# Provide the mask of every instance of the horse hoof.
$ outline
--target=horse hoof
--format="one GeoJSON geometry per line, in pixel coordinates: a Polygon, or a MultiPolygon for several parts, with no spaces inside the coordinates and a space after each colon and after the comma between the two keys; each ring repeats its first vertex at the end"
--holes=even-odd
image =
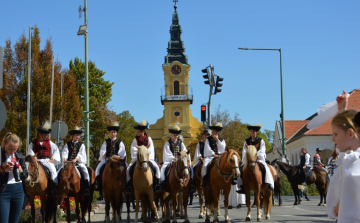
{"type": "Polygon", "coordinates": [[[199,217],[199,219],[203,219],[204,217],[204,216],[200,214],[199,217]]]}
{"type": "Polygon", "coordinates": [[[214,219],[213,222],[214,223],[219,223],[219,220],[218,219],[214,219]]]}
{"type": "Polygon", "coordinates": [[[228,220],[225,220],[225,223],[231,223],[230,219],[226,219],[228,220]]]}
{"type": "Polygon", "coordinates": [[[206,221],[204,222],[209,223],[210,221],[210,219],[208,218],[204,220],[206,221]]]}
{"type": "Polygon", "coordinates": [[[263,220],[261,218],[257,218],[257,221],[260,222],[263,220]]]}
{"type": "Polygon", "coordinates": [[[251,221],[250,217],[246,217],[245,221],[251,221]]]}
{"type": "Polygon", "coordinates": [[[279,206],[282,206],[282,203],[279,203],[279,206]]]}
{"type": "Polygon", "coordinates": [[[323,206],[326,206],[326,204],[323,204],[323,206]]]}
{"type": "Polygon", "coordinates": [[[266,216],[266,219],[269,220],[270,220],[270,216],[266,216]]]}
{"type": "Polygon", "coordinates": [[[318,206],[321,206],[321,203],[319,203],[318,206]]]}
{"type": "Polygon", "coordinates": [[[183,222],[185,223],[190,223],[190,221],[188,219],[183,222]]]}
{"type": "Polygon", "coordinates": [[[297,205],[297,201],[296,203],[295,201],[293,205],[297,205]]]}

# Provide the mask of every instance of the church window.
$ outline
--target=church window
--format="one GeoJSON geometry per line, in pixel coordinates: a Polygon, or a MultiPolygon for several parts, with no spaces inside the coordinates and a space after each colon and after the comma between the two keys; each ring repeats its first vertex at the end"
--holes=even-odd
{"type": "Polygon", "coordinates": [[[174,84],[174,95],[179,95],[180,94],[179,91],[179,81],[175,81],[174,84]]]}
{"type": "Polygon", "coordinates": [[[180,116],[180,112],[176,111],[175,113],[174,111],[174,116],[176,116],[176,117],[180,116]]]}

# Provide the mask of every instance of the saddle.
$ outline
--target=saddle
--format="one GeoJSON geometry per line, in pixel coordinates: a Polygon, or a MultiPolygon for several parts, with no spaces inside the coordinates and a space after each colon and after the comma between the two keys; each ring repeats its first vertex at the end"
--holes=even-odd
{"type": "MultiPolygon", "coordinates": [[[[75,169],[80,179],[83,180],[84,178],[84,177],[81,172],[82,171],[79,171],[78,167],[78,163],[75,163],[75,169]]],[[[60,171],[58,173],[59,179],[61,175],[62,170],[63,172],[64,167],[66,164],[62,167],[61,167],[60,171]]],[[[88,168],[88,172],[90,172],[89,169],[89,167],[86,168],[88,168]]],[[[89,175],[90,177],[90,174],[89,175]]]]}
{"type": "Polygon", "coordinates": [[[172,162],[168,165],[167,166],[165,170],[165,182],[168,182],[169,178],[169,176],[172,166],[173,168],[174,162],[172,162]]]}
{"type": "Polygon", "coordinates": [[[262,163],[258,162],[256,163],[259,165],[259,169],[262,175],[262,182],[265,183],[265,177],[266,171],[265,167],[262,163]]]}
{"type": "Polygon", "coordinates": [[[39,163],[42,167],[45,173],[45,175],[47,179],[51,179],[51,173],[49,169],[44,165],[40,162],[39,163]]]}
{"type": "MultiPolygon", "coordinates": [[[[215,164],[215,163],[219,158],[220,157],[216,157],[211,160],[206,168],[207,168],[207,172],[205,173],[209,174],[211,174],[210,173],[210,172],[212,168],[215,164]]],[[[209,182],[211,177],[210,176],[210,175],[209,176],[207,179],[209,179],[207,181],[209,182]]]]}

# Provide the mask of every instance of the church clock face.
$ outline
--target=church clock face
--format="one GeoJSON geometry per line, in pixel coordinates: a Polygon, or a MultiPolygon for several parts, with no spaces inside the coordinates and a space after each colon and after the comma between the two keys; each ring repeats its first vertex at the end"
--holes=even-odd
{"type": "Polygon", "coordinates": [[[171,72],[176,75],[180,73],[181,71],[181,67],[178,65],[174,65],[173,67],[172,65],[171,72]]]}

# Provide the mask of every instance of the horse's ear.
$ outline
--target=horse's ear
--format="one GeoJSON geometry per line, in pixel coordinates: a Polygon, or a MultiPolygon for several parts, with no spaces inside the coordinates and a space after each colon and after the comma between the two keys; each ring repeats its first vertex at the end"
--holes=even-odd
{"type": "Polygon", "coordinates": [[[187,150],[186,154],[190,154],[190,150],[187,150]]]}
{"type": "Polygon", "coordinates": [[[238,154],[239,153],[240,149],[241,148],[239,148],[235,150],[238,154]]]}
{"type": "Polygon", "coordinates": [[[179,153],[178,151],[177,153],[180,158],[181,154],[180,151],[179,153]]]}

